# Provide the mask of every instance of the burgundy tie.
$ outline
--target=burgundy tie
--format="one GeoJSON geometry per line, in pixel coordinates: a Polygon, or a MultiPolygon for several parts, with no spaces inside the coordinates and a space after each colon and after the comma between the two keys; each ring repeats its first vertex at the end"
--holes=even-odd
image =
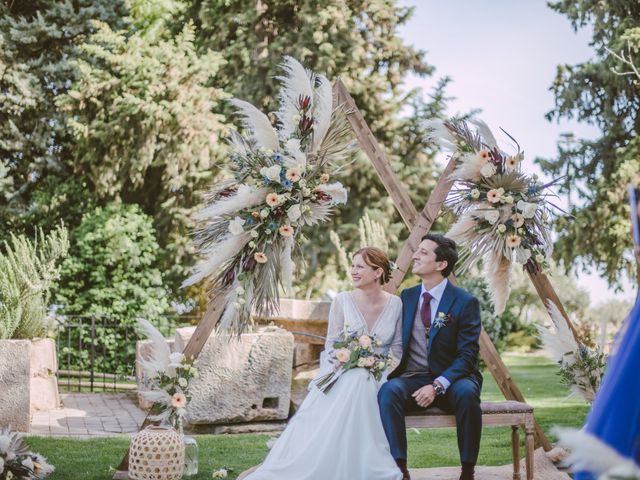
{"type": "Polygon", "coordinates": [[[430,293],[424,292],[422,296],[423,302],[420,311],[420,316],[423,324],[428,332],[431,325],[431,313],[430,302],[433,297],[430,293]]]}

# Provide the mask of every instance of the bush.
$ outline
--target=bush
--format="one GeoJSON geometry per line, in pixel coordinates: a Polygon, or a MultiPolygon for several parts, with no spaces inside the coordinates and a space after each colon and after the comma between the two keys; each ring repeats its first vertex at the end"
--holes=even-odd
{"type": "Polygon", "coordinates": [[[95,367],[97,371],[124,373],[130,371],[135,353],[135,337],[132,329],[138,317],[143,317],[160,327],[167,324],[166,316],[169,305],[157,259],[160,250],[150,217],[141,212],[138,206],[114,203],[86,214],[72,236],[71,256],[62,264],[60,281],[55,292],[55,301],[59,304],[62,322],[69,326],[80,322],[83,326],[69,329],[70,337],[63,340],[66,346],[60,349],[61,361],[68,361],[83,370],[90,353],[83,346],[89,346],[99,354],[95,367]],[[89,326],[92,318],[96,326],[93,336],[89,326]]]}
{"type": "Polygon", "coordinates": [[[66,255],[69,246],[67,230],[61,225],[46,236],[39,229],[33,242],[23,235],[17,236],[11,234],[11,242],[4,242],[4,253],[0,253],[0,339],[34,338],[43,334],[45,330],[45,317],[50,295],[50,289],[53,281],[57,278],[59,269],[55,264],[66,255]]]}

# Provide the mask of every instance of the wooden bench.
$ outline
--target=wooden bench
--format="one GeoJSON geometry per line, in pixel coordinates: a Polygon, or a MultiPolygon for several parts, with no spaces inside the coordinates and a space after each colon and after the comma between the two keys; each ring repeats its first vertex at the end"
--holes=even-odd
{"type": "MultiPolygon", "coordinates": [[[[533,480],[534,428],[533,408],[527,404],[515,401],[506,401],[502,402],[481,402],[483,426],[511,426],[512,432],[513,480],[520,480],[519,427],[523,428],[525,435],[525,460],[527,480],[533,480]]],[[[456,427],[455,416],[435,407],[431,407],[425,410],[409,412],[406,418],[406,428],[431,428],[456,427]]]]}

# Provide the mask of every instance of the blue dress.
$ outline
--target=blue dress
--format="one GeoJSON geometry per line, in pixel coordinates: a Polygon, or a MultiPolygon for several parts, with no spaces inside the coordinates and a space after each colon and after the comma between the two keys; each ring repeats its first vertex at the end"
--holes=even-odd
{"type": "MultiPolygon", "coordinates": [[[[585,430],[612,448],[625,458],[631,459],[640,465],[640,383],[639,379],[640,361],[640,296],[636,302],[616,343],[615,352],[610,358],[606,372],[588,417],[585,430]]],[[[588,472],[578,472],[574,480],[595,480],[595,476],[588,472]]]]}

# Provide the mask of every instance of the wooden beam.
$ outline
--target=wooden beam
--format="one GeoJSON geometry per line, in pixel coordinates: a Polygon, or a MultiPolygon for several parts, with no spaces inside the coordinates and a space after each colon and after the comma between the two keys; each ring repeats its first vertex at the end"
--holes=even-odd
{"type": "MultiPolygon", "coordinates": [[[[199,323],[194,333],[191,337],[184,351],[185,357],[191,361],[195,360],[201,351],[222,315],[224,310],[227,288],[217,292],[211,300],[205,313],[202,320],[199,323]]],[[[112,477],[113,480],[124,480],[128,479],[129,456],[129,447],[112,477]]],[[[154,423],[149,417],[159,414],[159,410],[155,404],[148,413],[140,429],[142,430],[147,426],[154,423]]]]}
{"type": "Polygon", "coordinates": [[[412,202],[408,193],[391,169],[389,160],[383,148],[379,145],[360,111],[342,81],[337,79],[333,88],[335,104],[342,105],[347,118],[362,149],[371,161],[398,211],[406,224],[414,224],[418,215],[417,211],[412,202]]]}
{"type": "Polygon", "coordinates": [[[392,273],[391,279],[385,287],[386,292],[395,293],[398,289],[410,267],[413,255],[421,241],[422,237],[429,232],[453,184],[449,178],[455,167],[455,160],[451,158],[441,175],[439,180],[415,223],[409,223],[405,222],[410,230],[410,234],[399,252],[396,262],[398,268],[392,273]]]}

